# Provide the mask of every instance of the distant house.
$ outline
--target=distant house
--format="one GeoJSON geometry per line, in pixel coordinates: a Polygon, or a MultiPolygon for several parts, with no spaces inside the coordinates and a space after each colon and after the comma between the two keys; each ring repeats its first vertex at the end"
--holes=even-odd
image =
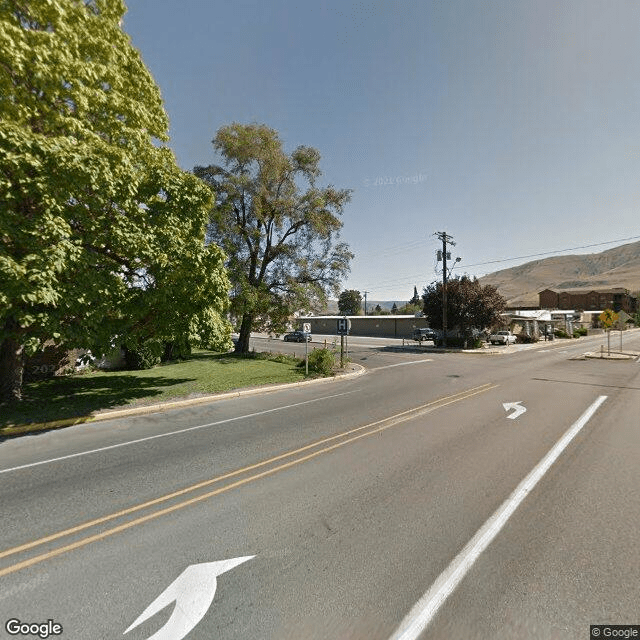
{"type": "Polygon", "coordinates": [[[539,293],[539,306],[543,309],[575,309],[585,311],[603,310],[609,308],[617,312],[624,311],[629,314],[634,314],[638,309],[638,299],[630,294],[628,290],[620,287],[607,289],[583,289],[563,290],[555,291],[547,288],[539,293]]]}

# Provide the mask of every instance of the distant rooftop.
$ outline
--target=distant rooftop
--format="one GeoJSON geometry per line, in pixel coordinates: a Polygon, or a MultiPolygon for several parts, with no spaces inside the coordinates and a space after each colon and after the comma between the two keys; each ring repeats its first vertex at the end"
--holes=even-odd
{"type": "Polygon", "coordinates": [[[600,288],[591,286],[593,287],[586,287],[567,289],[556,288],[548,287],[542,291],[552,291],[558,293],[579,294],[584,293],[588,293],[592,291],[595,291],[599,293],[627,293],[628,289],[622,287],[606,288],[600,288]]]}

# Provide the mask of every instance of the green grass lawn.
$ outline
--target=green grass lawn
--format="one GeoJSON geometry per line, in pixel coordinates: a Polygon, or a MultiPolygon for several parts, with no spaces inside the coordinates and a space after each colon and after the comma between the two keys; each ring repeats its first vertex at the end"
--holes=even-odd
{"type": "Polygon", "coordinates": [[[283,356],[270,357],[265,354],[250,358],[204,351],[198,351],[187,361],[157,366],[151,369],[138,371],[99,371],[82,373],[35,382],[25,383],[23,390],[23,402],[16,404],[0,404],[0,437],[4,427],[25,423],[51,421],[87,415],[103,410],[160,403],[165,401],[275,383],[295,382],[304,379],[304,369],[297,368],[294,358],[283,356]]]}

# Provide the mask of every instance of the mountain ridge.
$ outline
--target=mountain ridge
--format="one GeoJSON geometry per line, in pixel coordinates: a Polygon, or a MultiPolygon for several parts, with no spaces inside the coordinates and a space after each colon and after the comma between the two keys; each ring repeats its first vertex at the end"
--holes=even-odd
{"type": "Polygon", "coordinates": [[[640,241],[636,241],[597,253],[557,256],[531,261],[517,266],[487,274],[479,279],[482,284],[496,286],[498,290],[507,300],[508,306],[538,306],[538,292],[547,288],[557,290],[588,288],[605,288],[622,287],[634,292],[640,290],[640,241]]]}

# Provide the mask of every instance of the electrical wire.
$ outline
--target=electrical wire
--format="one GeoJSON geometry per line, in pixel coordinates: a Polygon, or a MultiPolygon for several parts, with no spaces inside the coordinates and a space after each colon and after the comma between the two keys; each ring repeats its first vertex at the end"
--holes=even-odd
{"type": "MultiPolygon", "coordinates": [[[[612,244],[627,242],[640,239],[640,235],[610,241],[606,241],[563,249],[494,260],[471,264],[455,263],[451,270],[466,269],[473,267],[482,266],[545,256],[549,256],[567,252],[585,249],[612,244]]],[[[398,278],[381,280],[367,284],[363,289],[372,289],[380,291],[395,289],[399,286],[416,286],[416,282],[424,279],[424,274],[414,274],[416,275],[404,276],[398,278]]],[[[396,252],[396,246],[387,250],[382,249],[379,255],[383,255],[387,251],[396,252]]],[[[409,243],[403,247],[407,248],[419,242],[423,244],[422,240],[409,243]]],[[[437,262],[434,266],[434,272],[437,272],[437,262]]],[[[402,250],[399,246],[397,249],[402,250]]]]}
{"type": "Polygon", "coordinates": [[[512,261],[536,257],[547,256],[565,252],[578,250],[622,242],[640,239],[640,235],[616,240],[590,244],[581,246],[540,253],[495,260],[467,265],[460,263],[459,267],[453,267],[456,268],[465,268],[512,261]]]}

